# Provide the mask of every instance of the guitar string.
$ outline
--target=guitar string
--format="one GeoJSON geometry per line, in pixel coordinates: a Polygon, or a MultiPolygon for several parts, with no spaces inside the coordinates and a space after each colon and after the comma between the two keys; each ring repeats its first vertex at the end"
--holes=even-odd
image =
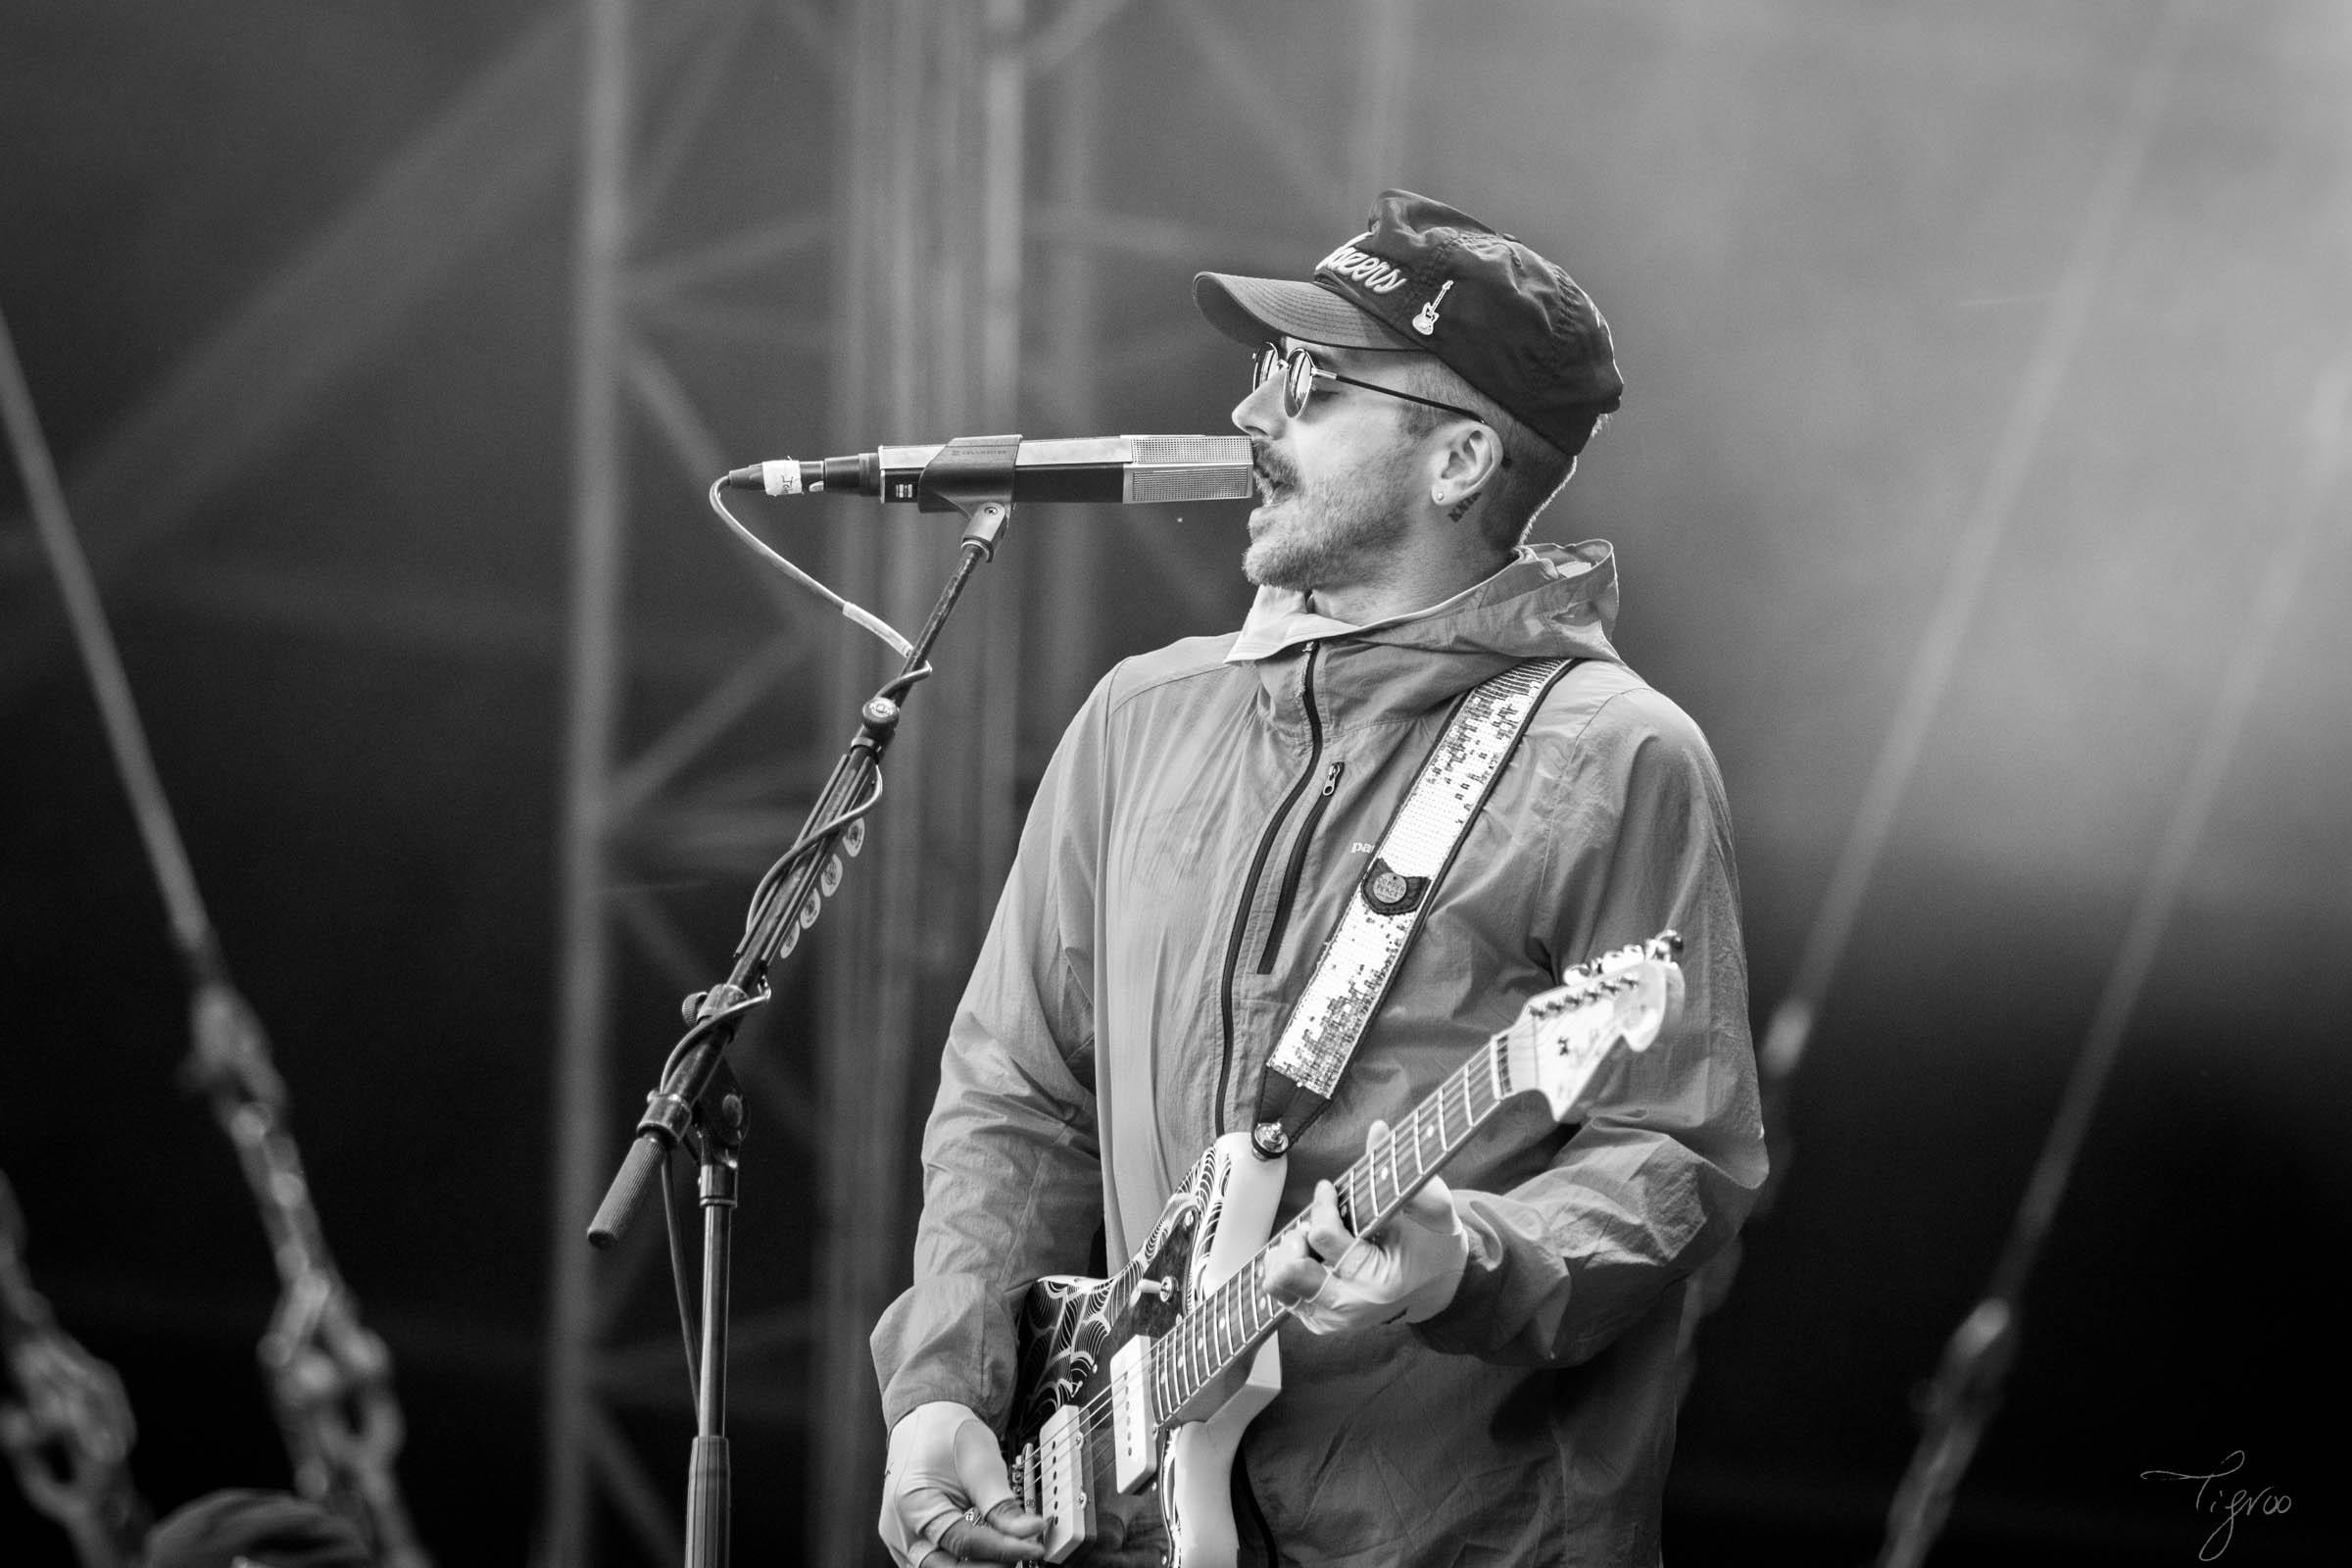
{"type": "MultiPolygon", "coordinates": [[[[1207,1357],[1210,1369],[1194,1383],[1195,1393],[1228,1370],[1248,1348],[1294,1310],[1297,1303],[1274,1303],[1263,1286],[1266,1258],[1275,1244],[1307,1223],[1302,1212],[1271,1236],[1247,1263],[1147,1351],[1144,1384],[1147,1415],[1177,1370],[1190,1371],[1196,1357],[1207,1357]],[[1271,1310],[1264,1324],[1236,1323],[1255,1301],[1265,1301],[1271,1310]],[[1229,1324],[1239,1330],[1240,1348],[1220,1354],[1217,1332],[1229,1324]]],[[[1509,1043],[1529,1020],[1524,1015],[1441,1085],[1408,1117],[1417,1163],[1425,1141],[1424,1117],[1435,1116],[1440,1152],[1416,1180],[1416,1186],[1469,1140],[1516,1092],[1507,1072],[1509,1043]],[[1447,1105],[1458,1098],[1465,1130],[1450,1149],[1446,1146],[1447,1105]],[[1484,1077],[1493,1096],[1484,1111],[1473,1109],[1473,1086],[1484,1077]]],[[[1113,1469],[1115,1456],[1096,1442],[1113,1419],[1114,1395],[1107,1385],[1056,1440],[1041,1437],[1025,1446],[1015,1463],[1036,1473],[1041,1494],[1046,1460],[1064,1461],[1074,1452],[1095,1473],[1113,1469]]],[[[1378,1155],[1369,1152],[1343,1173],[1352,1213],[1377,1210],[1378,1155]]],[[[1606,958],[1573,969],[1563,981],[1577,993],[1560,1001],[1563,1011],[1578,1008],[1602,994],[1591,984],[1600,978],[1606,958]]],[[[1396,1165],[1396,1152],[1405,1142],[1393,1131],[1386,1149],[1392,1186],[1400,1196],[1406,1185],[1396,1165]]],[[[1356,1236],[1334,1269],[1363,1241],[1356,1236]]],[[[1613,1042],[1617,1030],[1600,1037],[1613,1042]]],[[[1131,1298],[1135,1286],[1123,1288],[1131,1298]]]]}
{"type": "MultiPolygon", "coordinates": [[[[1305,1215],[1298,1215],[1264,1244],[1245,1267],[1221,1286],[1166,1339],[1154,1342],[1147,1356],[1146,1400],[1164,1393],[1174,1357],[1189,1373],[1195,1362],[1206,1358],[1213,1368],[1196,1382],[1195,1391],[1221,1375],[1252,1342],[1294,1309],[1292,1304],[1273,1302],[1263,1288],[1266,1255],[1275,1243],[1305,1225],[1305,1215]],[[1236,1322],[1248,1315],[1239,1309],[1262,1300],[1272,1308],[1264,1324],[1236,1322]],[[1221,1352],[1219,1330],[1232,1327],[1244,1346],[1230,1352],[1221,1352]]],[[[1487,1045],[1483,1057],[1468,1061],[1412,1112],[1409,1122],[1416,1161],[1420,1158],[1434,1120],[1440,1153],[1424,1170],[1424,1177],[1470,1138],[1511,1094],[1507,1073],[1509,1038],[1514,1031],[1508,1030],[1487,1045]],[[1458,1103],[1464,1130],[1450,1149],[1446,1146],[1448,1109],[1458,1103]],[[1493,1097],[1483,1111],[1475,1109],[1474,1086],[1484,1079],[1493,1097]]],[[[1089,1469],[1104,1470],[1111,1456],[1094,1445],[1113,1416],[1113,1394],[1107,1389],[1092,1399],[1059,1440],[1050,1443],[1042,1437],[1025,1451],[1058,1461],[1077,1448],[1081,1457],[1095,1457],[1089,1469]]],[[[1352,1212],[1378,1211],[1379,1155],[1369,1152],[1343,1174],[1352,1212]]],[[[1392,1189],[1400,1192],[1408,1185],[1396,1165],[1396,1153],[1406,1142],[1394,1134],[1386,1148],[1392,1189]]],[[[1351,1240],[1349,1254],[1362,1238],[1351,1240]]]]}
{"type": "MultiPolygon", "coordinates": [[[[1214,1368],[1198,1381],[1203,1387],[1241,1355],[1242,1349],[1218,1355],[1217,1329],[1246,1314],[1239,1309],[1264,1299],[1272,1309],[1265,1323],[1242,1327],[1242,1338],[1253,1341],[1295,1309],[1293,1304],[1273,1302],[1262,1286],[1267,1253],[1275,1244],[1305,1225],[1306,1216],[1300,1213],[1270,1237],[1244,1268],[1219,1287],[1166,1338],[1153,1343],[1146,1358],[1146,1400],[1159,1393],[1171,1355],[1190,1363],[1200,1352],[1215,1358],[1214,1368]],[[1172,1347],[1168,1341],[1180,1339],[1189,1343],[1172,1347]]],[[[1441,1153],[1427,1168],[1433,1171],[1452,1152],[1445,1147],[1447,1105],[1458,1102],[1465,1129],[1453,1148],[1466,1141],[1505,1099],[1499,1092],[1484,1114],[1472,1110],[1474,1080],[1484,1077],[1498,1089],[1506,1060],[1504,1041],[1490,1041],[1482,1061],[1473,1057],[1410,1114],[1416,1160],[1428,1138],[1424,1120],[1434,1120],[1441,1153]]],[[[1027,1447],[1042,1459],[1065,1459],[1075,1450],[1081,1458],[1097,1451],[1094,1443],[1113,1418],[1113,1396],[1107,1388],[1088,1402],[1079,1418],[1053,1444],[1042,1437],[1027,1447]]],[[[1352,1214],[1377,1209],[1378,1155],[1370,1152],[1343,1174],[1352,1214]]],[[[1405,1186],[1395,1157],[1406,1141],[1393,1134],[1385,1150],[1393,1189],[1405,1186]]],[[[1363,1239],[1351,1239],[1349,1254],[1363,1239]]]]}
{"type": "MultiPolygon", "coordinates": [[[[1239,1273],[1219,1288],[1187,1322],[1206,1325],[1206,1329],[1178,1329],[1191,1343],[1178,1348],[1159,1342],[1148,1355],[1146,1401],[1160,1393],[1168,1355],[1180,1352],[1189,1372],[1195,1360],[1206,1357],[1216,1367],[1197,1384],[1202,1387],[1240,1357],[1242,1349],[1220,1354],[1219,1329],[1232,1328],[1246,1348],[1292,1310],[1292,1305],[1272,1302],[1264,1291],[1265,1255],[1274,1243],[1305,1223],[1301,1215],[1271,1238],[1239,1273]],[[1234,1321],[1250,1315],[1233,1309],[1266,1301],[1273,1310],[1263,1325],[1234,1321]]],[[[1085,1462],[1096,1480],[1115,1470],[1115,1455],[1098,1441],[1113,1417],[1112,1396],[1108,1390],[1095,1397],[1057,1443],[1042,1440],[1030,1446],[1042,1492],[1044,1463],[1074,1457],[1085,1462]]],[[[1477,1076],[1472,1062],[1412,1114],[1416,1151],[1424,1139],[1424,1113],[1434,1117],[1442,1147],[1448,1101],[1458,1097],[1466,1128],[1458,1142],[1465,1142],[1501,1102],[1498,1097],[1483,1116],[1472,1110],[1471,1083],[1477,1076]]],[[[1352,1198],[1357,1212],[1377,1204],[1370,1195],[1376,1190],[1378,1156],[1368,1153],[1363,1160],[1362,1197],[1352,1198]]],[[[1395,1166],[1395,1152],[1403,1140],[1395,1138],[1384,1152],[1389,1157],[1392,1185],[1400,1190],[1407,1185],[1395,1166]]],[[[1362,1241],[1359,1237],[1332,1267],[1340,1268],[1362,1241]]],[[[1344,1175],[1354,1190],[1356,1166],[1344,1175]]]]}
{"type": "MultiPolygon", "coordinates": [[[[1303,1217],[1297,1217],[1266,1243],[1241,1273],[1218,1288],[1191,1319],[1198,1324],[1213,1317],[1229,1319],[1239,1315],[1230,1308],[1246,1304],[1252,1295],[1262,1295],[1265,1252],[1279,1240],[1304,1225],[1303,1217]],[[1250,1290],[1237,1291],[1239,1285],[1247,1285],[1250,1290]]],[[[1048,1456],[1059,1458],[1081,1443],[1094,1453],[1092,1440],[1100,1436],[1103,1426],[1111,1419],[1111,1395],[1106,1391],[1092,1400],[1058,1446],[1047,1449],[1048,1456]]],[[[1182,1348],[1187,1361],[1193,1359],[1195,1351],[1216,1351],[1213,1326],[1208,1336],[1181,1329],[1175,1332],[1197,1342],[1182,1348]],[[1205,1345],[1197,1343],[1204,1337],[1210,1342],[1205,1345]]],[[[1443,1098],[1455,1086],[1449,1082],[1433,1099],[1443,1129],[1443,1098]]],[[[1167,1352],[1164,1341],[1147,1358],[1152,1362],[1164,1362],[1167,1352]]],[[[1274,1321],[1291,1308],[1275,1302],[1274,1321]]],[[[1147,1371],[1147,1385],[1155,1385],[1162,1381],[1147,1371]]],[[[1417,1130],[1422,1116],[1417,1109],[1414,1119],[1417,1130]]],[[[1147,1387],[1147,1398],[1156,1390],[1147,1387]]],[[[1376,1157],[1368,1154],[1364,1164],[1376,1157]]]]}

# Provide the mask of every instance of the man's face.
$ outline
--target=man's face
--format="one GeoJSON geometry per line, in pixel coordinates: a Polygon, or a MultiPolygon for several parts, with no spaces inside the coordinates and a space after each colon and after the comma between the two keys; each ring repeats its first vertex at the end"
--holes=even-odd
{"type": "MultiPolygon", "coordinates": [[[[1233,423],[1250,437],[1261,501],[1249,519],[1251,541],[1244,560],[1245,573],[1254,584],[1310,591],[1342,589],[1373,580],[1406,531],[1412,498],[1423,481],[1414,464],[1415,443],[1405,435],[1399,412],[1410,406],[1366,390],[1320,380],[1299,416],[1285,414],[1279,375],[1246,397],[1233,411],[1233,423]]],[[[1396,356],[1309,345],[1318,363],[1330,370],[1379,384],[1395,384],[1396,356]]],[[[1300,346],[1285,337],[1284,350],[1300,346]]]]}

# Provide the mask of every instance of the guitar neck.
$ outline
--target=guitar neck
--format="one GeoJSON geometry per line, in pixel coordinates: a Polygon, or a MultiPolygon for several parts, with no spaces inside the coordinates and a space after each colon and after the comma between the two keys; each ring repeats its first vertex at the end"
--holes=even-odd
{"type": "MultiPolygon", "coordinates": [[[[1487,1122],[1512,1094],[1505,1035],[1496,1036],[1478,1051],[1397,1127],[1381,1149],[1369,1150],[1334,1182],[1341,1217],[1352,1233],[1361,1235],[1385,1223],[1487,1122]]],[[[1167,1419],[1268,1337],[1288,1310],[1268,1294],[1264,1281],[1269,1251],[1276,1243],[1305,1224],[1302,1214],[1278,1231],[1242,1270],[1200,1301],[1153,1348],[1150,1364],[1154,1425],[1167,1419]]]]}

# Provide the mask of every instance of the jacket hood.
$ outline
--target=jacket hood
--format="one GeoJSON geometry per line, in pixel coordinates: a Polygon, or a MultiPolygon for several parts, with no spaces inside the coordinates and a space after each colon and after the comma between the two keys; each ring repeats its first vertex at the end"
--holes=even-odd
{"type": "Polygon", "coordinates": [[[1228,658],[1230,662],[1258,661],[1308,641],[1347,638],[1431,652],[1501,655],[1513,660],[1558,657],[1618,659],[1609,639],[1620,602],[1612,545],[1595,540],[1572,545],[1538,544],[1518,546],[1510,563],[1493,575],[1438,605],[1366,626],[1356,626],[1312,612],[1300,590],[1262,588],[1228,658]]]}
{"type": "Polygon", "coordinates": [[[1283,688],[1304,644],[1320,643],[1328,650],[1322,687],[1347,718],[1346,709],[1367,701],[1382,711],[1416,710],[1446,701],[1512,664],[1539,658],[1587,658],[1622,662],[1609,638],[1620,601],[1612,545],[1596,540],[1566,546],[1547,544],[1520,546],[1509,564],[1479,583],[1429,609],[1366,626],[1354,626],[1312,612],[1299,590],[1262,588],[1226,660],[1253,663],[1270,692],[1283,688]]]}

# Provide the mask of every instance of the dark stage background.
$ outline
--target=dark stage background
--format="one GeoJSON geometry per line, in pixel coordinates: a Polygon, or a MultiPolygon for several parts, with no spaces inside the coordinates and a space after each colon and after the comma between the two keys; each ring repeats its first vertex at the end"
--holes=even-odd
{"type": "MultiPolygon", "coordinates": [[[[2021,1356],[1934,1563],[2195,1563],[2219,1518],[2148,1469],[2206,1472],[2242,1449],[2240,1484],[2293,1496],[2291,1513],[2238,1520],[2226,1562],[2342,1561],[2345,1359],[2333,1267],[2352,1241],[2352,9],[2330,1],[1869,4],[1858,0],[1133,7],[1032,3],[1030,33],[1095,26],[1032,82],[1013,414],[1029,435],[1223,428],[1244,369],[1188,304],[1195,268],[1306,270],[1387,183],[1437,193],[1558,256],[1608,312],[1632,391],[1542,535],[1615,540],[1627,578],[1620,646],[1708,730],[1736,807],[1759,1037],[1794,979],[1916,668],[1975,540],[1983,574],[1777,1126],[1790,1157],[1698,1358],[1668,1513],[1674,1561],[1868,1561],[1916,1435],[1913,1396],[1986,1280],[2235,668],[2251,692],[2025,1310],[2021,1356]],[[1097,164],[1088,220],[1063,185],[1077,102],[1097,164]],[[2276,632],[2245,664],[2266,578],[2285,558],[2276,632]],[[1372,98],[1359,40],[1403,19],[1372,98]]],[[[0,14],[0,294],[230,966],[270,1029],[331,1246],[395,1360],[410,1430],[400,1471],[424,1541],[445,1564],[526,1561],[543,1518],[569,562],[573,528],[579,86],[576,24],[522,0],[240,0],[207,7],[21,0],[0,14]]],[[[177,1082],[186,1004],[157,898],[12,470],[0,484],[0,1153],[29,1222],[28,1264],[67,1327],[122,1373],[139,1419],[135,1479],[160,1510],[220,1486],[287,1484],[253,1355],[276,1283],[228,1145],[177,1082]]],[[[698,35],[746,27],[655,218],[685,241],[788,211],[815,216],[714,312],[663,325],[728,463],[1011,427],[879,428],[841,391],[857,193],[830,100],[875,15],[917,27],[927,6],[728,7],[640,8],[648,83],[691,82],[698,35]]],[[[620,736],[642,743],[794,616],[804,650],[720,754],[755,830],[644,874],[710,978],[848,719],[827,651],[856,634],[812,603],[782,615],[657,438],[659,398],[640,389],[620,736]]],[[[1015,634],[1010,788],[1023,799],[1062,720],[1112,659],[1239,618],[1241,508],[1023,518],[945,657],[1015,634]]],[[[824,1508],[822,1450],[875,1413],[822,1395],[822,1337],[810,1330],[744,1349],[736,1537],[746,1560],[807,1560],[824,1508]]],[[[815,1092],[756,1127],[740,1239],[748,1302],[804,1301],[843,1232],[815,1215],[828,1122],[815,1092]]],[[[675,1027],[667,972],[622,948],[603,1127],[623,1135],[675,1027]]],[[[659,1366],[622,1425],[674,1512],[690,1428],[682,1371],[659,1366]]],[[[927,949],[900,1133],[916,1117],[969,914],[927,949]]],[[[63,1536],[0,1486],[0,1561],[69,1563],[63,1536]]],[[[986,906],[988,853],[951,849],[923,887],[939,908],[986,906]]],[[[849,1054],[797,990],[757,1052],[849,1054]]],[[[846,502],[759,515],[838,564],[846,502]]],[[[883,532],[935,581],[953,536],[902,519],[883,532]]],[[[859,1231],[902,1277],[904,1216],[894,1201],[859,1231]]],[[[595,1560],[643,1560],[608,1511],[595,1560]]],[[[655,1288],[626,1316],[674,1347],[655,1288]]],[[[981,830],[909,802],[954,846],[981,830]]]]}

